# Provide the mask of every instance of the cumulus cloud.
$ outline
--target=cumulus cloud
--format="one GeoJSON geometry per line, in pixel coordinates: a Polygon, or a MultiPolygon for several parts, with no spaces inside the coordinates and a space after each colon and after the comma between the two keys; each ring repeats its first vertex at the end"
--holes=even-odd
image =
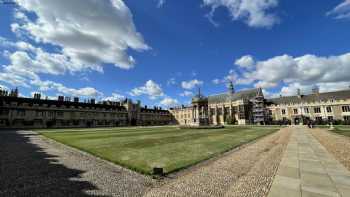
{"type": "Polygon", "coordinates": [[[292,91],[294,95],[297,87],[307,88],[305,87],[310,87],[315,84],[319,85],[321,91],[341,89],[346,87],[346,84],[350,84],[350,53],[342,54],[342,55],[325,57],[313,55],[310,54],[298,57],[294,57],[289,55],[284,55],[278,56],[262,61],[256,62],[252,71],[248,71],[239,79],[236,81],[241,82],[247,81],[255,82],[255,86],[266,88],[276,87],[279,85],[287,84],[281,92],[289,95],[292,91]]]}
{"type": "Polygon", "coordinates": [[[221,80],[217,78],[215,79],[214,80],[213,78],[212,83],[216,85],[221,83],[221,80]]]}
{"type": "Polygon", "coordinates": [[[185,97],[193,96],[193,92],[189,91],[185,91],[181,93],[180,92],[180,96],[185,97]]]}
{"type": "Polygon", "coordinates": [[[8,90],[9,88],[7,86],[0,84],[0,90],[8,90]]]}
{"type": "Polygon", "coordinates": [[[136,88],[132,89],[131,93],[129,93],[133,96],[148,95],[150,99],[155,99],[159,97],[164,96],[163,90],[162,90],[161,86],[152,80],[148,80],[145,84],[146,85],[136,88]]]}
{"type": "Polygon", "coordinates": [[[165,98],[159,103],[163,106],[170,107],[172,107],[178,104],[179,102],[175,99],[168,97],[165,98]]]}
{"type": "Polygon", "coordinates": [[[194,80],[186,81],[182,81],[181,86],[181,87],[185,89],[190,90],[196,87],[197,86],[199,86],[203,84],[203,81],[198,80],[196,79],[192,79],[194,80]]]}
{"type": "Polygon", "coordinates": [[[216,85],[224,83],[228,83],[229,81],[236,82],[238,80],[239,76],[235,70],[231,69],[230,69],[227,75],[222,78],[223,79],[219,79],[217,78],[212,80],[212,83],[216,85]]]}
{"type": "Polygon", "coordinates": [[[235,61],[235,64],[243,68],[249,68],[253,67],[255,63],[254,58],[250,55],[247,55],[243,56],[235,61]]]}
{"type": "Polygon", "coordinates": [[[166,0],[156,0],[158,1],[157,6],[158,8],[162,8],[166,2],[166,0]]]}
{"type": "Polygon", "coordinates": [[[335,18],[336,19],[350,19],[350,0],[345,0],[345,1],[338,5],[326,14],[327,16],[331,16],[335,18]]]}
{"type": "Polygon", "coordinates": [[[272,9],[278,6],[278,0],[203,0],[203,5],[211,7],[211,12],[207,16],[212,23],[216,26],[218,25],[213,19],[216,8],[222,7],[226,8],[230,13],[233,20],[243,20],[248,26],[253,27],[271,27],[279,22],[279,18],[275,15],[268,12],[272,9]]]}
{"type": "Polygon", "coordinates": [[[167,80],[167,84],[168,86],[173,85],[177,84],[176,83],[176,79],[174,78],[169,78],[171,79],[167,80]]]}
{"type": "Polygon", "coordinates": [[[63,84],[47,80],[45,81],[43,81],[38,78],[30,81],[30,84],[33,85],[38,86],[40,91],[47,91],[52,90],[64,95],[76,96],[89,97],[99,97],[103,96],[103,93],[99,91],[92,87],[86,87],[77,89],[64,86],[63,84]]]}
{"type": "Polygon", "coordinates": [[[108,97],[105,97],[101,100],[108,101],[120,101],[126,98],[125,97],[125,96],[122,95],[117,93],[112,93],[112,95],[108,97]]]}
{"type": "Polygon", "coordinates": [[[122,0],[107,0],[103,1],[87,0],[77,0],[73,1],[67,0],[38,0],[29,2],[26,0],[16,0],[15,2],[19,5],[20,9],[16,15],[22,20],[18,21],[12,25],[12,30],[16,32],[20,31],[24,32],[37,42],[61,47],[61,53],[77,65],[95,65],[92,67],[97,67],[104,63],[109,63],[124,69],[129,69],[133,67],[135,63],[134,58],[126,53],[129,48],[139,51],[150,49],[144,41],[141,34],[138,33],[133,22],[132,15],[129,9],[122,0]],[[34,13],[38,17],[34,20],[29,20],[27,16],[30,13],[34,13]]]}

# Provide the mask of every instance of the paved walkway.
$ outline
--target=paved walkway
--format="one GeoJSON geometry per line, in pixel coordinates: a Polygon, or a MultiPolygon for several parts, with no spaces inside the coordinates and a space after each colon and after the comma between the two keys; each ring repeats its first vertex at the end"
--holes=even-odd
{"type": "Polygon", "coordinates": [[[305,127],[298,126],[293,128],[293,133],[283,157],[269,194],[268,197],[278,197],[282,196],[289,197],[327,197],[331,196],[340,197],[346,197],[350,196],[350,172],[335,159],[312,135],[305,127]]]}

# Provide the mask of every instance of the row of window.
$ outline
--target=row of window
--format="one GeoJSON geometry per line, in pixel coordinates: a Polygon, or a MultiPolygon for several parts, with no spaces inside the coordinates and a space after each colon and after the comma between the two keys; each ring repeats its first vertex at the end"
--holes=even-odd
{"type": "MultiPolygon", "coordinates": [[[[345,112],[350,112],[350,106],[342,106],[342,111],[345,112]]],[[[314,108],[314,113],[321,113],[321,108],[319,107],[314,107],[313,110],[314,108]]],[[[333,110],[331,106],[327,106],[326,109],[327,113],[332,113],[333,110]]],[[[300,113],[299,112],[299,109],[295,108],[294,110],[293,108],[293,113],[296,114],[300,113]]],[[[304,110],[305,113],[310,113],[309,108],[307,107],[305,107],[304,110]]],[[[281,109],[281,113],[284,115],[286,114],[286,110],[285,109],[281,109]]]]}
{"type": "MultiPolygon", "coordinates": [[[[36,117],[55,117],[56,114],[56,117],[60,118],[64,117],[64,112],[58,111],[59,112],[49,111],[48,112],[42,111],[36,111],[35,114],[36,117]]],[[[80,112],[79,116],[82,117],[96,117],[100,114],[96,113],[90,113],[80,112]]],[[[23,117],[26,115],[26,111],[22,109],[19,109],[15,111],[15,115],[19,117],[23,117]]],[[[109,116],[112,117],[126,117],[126,114],[109,113],[109,116]]],[[[0,113],[8,115],[8,110],[0,110],[0,113]]],[[[108,115],[108,113],[103,113],[102,115],[103,117],[107,117],[108,115]]],[[[74,116],[74,113],[71,113],[72,116],[74,116]]]]}

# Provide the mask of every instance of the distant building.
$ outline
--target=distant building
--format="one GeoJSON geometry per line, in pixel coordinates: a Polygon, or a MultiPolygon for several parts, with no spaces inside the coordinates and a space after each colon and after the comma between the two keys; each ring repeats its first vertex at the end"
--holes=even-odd
{"type": "Polygon", "coordinates": [[[350,124],[350,89],[346,90],[331,92],[320,93],[318,88],[313,88],[312,94],[303,95],[299,89],[296,96],[288,96],[266,100],[266,103],[269,114],[270,121],[275,122],[279,122],[295,124],[306,124],[311,121],[317,123],[338,122],[342,124],[350,124]]]}
{"type": "Polygon", "coordinates": [[[238,92],[235,92],[232,82],[230,82],[226,93],[215,95],[211,95],[207,97],[203,96],[199,91],[197,95],[192,98],[192,106],[184,107],[185,106],[170,109],[171,115],[172,113],[177,123],[181,125],[191,125],[195,126],[202,125],[212,125],[235,124],[243,125],[248,124],[266,124],[266,112],[264,96],[261,88],[246,90],[238,92]]]}
{"type": "Polygon", "coordinates": [[[155,107],[151,109],[146,107],[148,106],[142,107],[140,101],[134,104],[130,98],[120,102],[114,102],[106,101],[96,104],[94,99],[84,102],[79,102],[79,98],[74,98],[73,102],[67,97],[59,96],[58,100],[53,100],[41,99],[40,94],[35,94],[33,98],[26,98],[18,97],[18,89],[9,92],[0,89],[0,128],[59,128],[82,127],[104,127],[123,126],[166,125],[171,124],[173,120],[171,115],[168,110],[163,110],[159,107],[155,107]]]}

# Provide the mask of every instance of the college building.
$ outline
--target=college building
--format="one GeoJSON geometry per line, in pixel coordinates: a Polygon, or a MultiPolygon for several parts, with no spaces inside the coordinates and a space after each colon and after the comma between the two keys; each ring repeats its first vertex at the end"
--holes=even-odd
{"type": "Polygon", "coordinates": [[[192,99],[191,106],[183,106],[172,108],[165,110],[159,107],[149,108],[146,106],[141,106],[141,101],[133,102],[130,98],[119,102],[105,101],[96,103],[94,99],[82,102],[76,96],[72,101],[70,97],[58,96],[57,100],[42,99],[40,94],[34,94],[34,98],[29,98],[19,97],[17,89],[10,91],[0,90],[0,128],[53,128],[98,127],[135,126],[170,125],[176,124],[186,126],[228,125],[233,124],[241,125],[252,124],[307,124],[311,122],[317,124],[333,123],[336,124],[350,124],[350,89],[339,91],[320,93],[317,88],[313,89],[312,93],[303,95],[299,89],[295,96],[281,96],[277,98],[268,99],[264,97],[263,92],[261,88],[249,89],[236,92],[231,81],[228,86],[227,92],[215,95],[205,96],[199,91],[192,99]]]}
{"type": "Polygon", "coordinates": [[[264,95],[261,88],[252,89],[235,92],[232,82],[230,81],[227,92],[215,95],[211,95],[207,97],[203,96],[199,91],[197,95],[192,98],[191,106],[183,106],[170,109],[170,113],[174,116],[176,123],[182,125],[194,126],[209,125],[214,125],[237,124],[241,125],[250,124],[265,124],[267,120],[264,95]]]}
{"type": "Polygon", "coordinates": [[[170,113],[174,116],[176,123],[180,125],[196,126],[201,125],[215,125],[236,124],[240,125],[251,124],[307,124],[311,122],[317,124],[335,123],[336,124],[350,124],[350,89],[340,91],[320,93],[318,88],[314,88],[311,94],[302,95],[299,89],[295,96],[280,96],[279,98],[265,99],[261,88],[246,90],[235,92],[232,82],[229,82],[228,91],[224,93],[216,95],[211,95],[207,97],[203,96],[200,92],[192,98],[192,102],[190,106],[183,106],[170,109],[170,113]]]}
{"type": "Polygon", "coordinates": [[[173,120],[171,115],[168,110],[164,110],[159,107],[155,107],[151,109],[146,106],[141,106],[140,100],[135,103],[130,99],[119,102],[104,101],[97,103],[92,99],[81,103],[77,97],[72,100],[68,97],[59,96],[57,100],[42,99],[40,94],[34,94],[34,98],[24,98],[18,96],[18,90],[16,89],[9,92],[4,90],[0,90],[0,128],[62,128],[85,127],[105,127],[128,126],[166,125],[171,124],[173,120]]]}
{"type": "Polygon", "coordinates": [[[266,100],[266,105],[268,110],[268,114],[271,121],[274,122],[296,124],[306,124],[311,121],[317,124],[331,123],[340,124],[350,124],[350,88],[346,90],[337,91],[320,93],[318,88],[314,88],[311,94],[302,95],[300,88],[295,96],[288,96],[270,99],[266,100]]]}

